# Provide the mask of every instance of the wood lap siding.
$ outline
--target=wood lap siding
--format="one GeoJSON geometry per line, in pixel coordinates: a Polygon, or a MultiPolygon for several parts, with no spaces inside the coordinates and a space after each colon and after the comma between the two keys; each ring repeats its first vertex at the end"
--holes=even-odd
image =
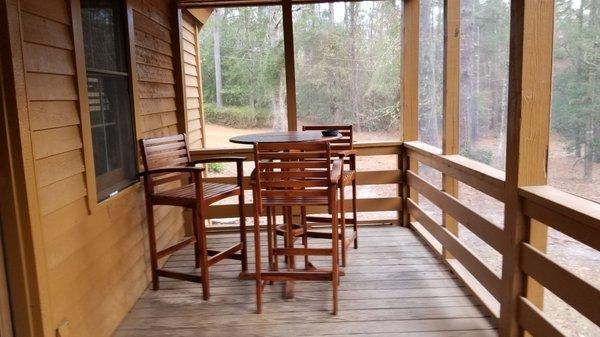
{"type": "Polygon", "coordinates": [[[189,144],[191,148],[200,148],[204,147],[204,131],[201,113],[202,106],[201,87],[201,79],[199,59],[200,59],[196,32],[199,28],[196,23],[195,19],[188,13],[184,12],[182,16],[182,27],[181,32],[182,54],[185,86],[187,130],[189,144]]]}
{"type": "MultiPolygon", "coordinates": [[[[69,0],[20,0],[23,40],[23,52],[29,115],[29,129],[33,147],[32,158],[34,164],[39,203],[48,273],[50,313],[54,330],[65,320],[69,322],[70,336],[109,336],[149,283],[147,240],[143,190],[139,184],[117,196],[118,200],[107,200],[89,212],[88,207],[84,151],[93,151],[83,146],[77,76],[69,0]]],[[[133,76],[138,81],[137,92],[140,110],[136,122],[143,138],[176,134],[178,129],[176,112],[170,18],[168,1],[131,0],[129,4],[133,10],[135,37],[135,48],[133,76]]],[[[160,248],[183,237],[183,214],[180,208],[161,207],[156,209],[158,244],[160,248]]]]}

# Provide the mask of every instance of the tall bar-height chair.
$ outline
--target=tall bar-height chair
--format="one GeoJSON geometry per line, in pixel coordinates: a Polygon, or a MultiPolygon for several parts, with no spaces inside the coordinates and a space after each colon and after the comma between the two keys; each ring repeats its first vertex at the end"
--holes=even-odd
{"type": "Polygon", "coordinates": [[[202,283],[204,300],[208,300],[210,296],[209,277],[209,267],[224,259],[231,259],[240,260],[242,272],[247,272],[247,253],[244,205],[244,195],[242,182],[244,157],[222,157],[191,161],[186,135],[180,134],[173,136],[149,139],[143,139],[139,141],[144,168],[140,175],[144,177],[144,184],[145,190],[153,289],[159,290],[159,276],[195,282],[202,283]],[[205,224],[205,219],[208,206],[217,201],[231,196],[238,196],[240,224],[240,242],[223,251],[215,251],[207,249],[207,234],[205,224]],[[153,205],[164,205],[177,206],[191,209],[193,216],[193,234],[179,242],[157,252],[153,205]],[[201,269],[201,276],[168,270],[158,268],[158,260],[190,244],[194,244],[195,262],[195,267],[201,269]],[[197,164],[211,163],[214,162],[235,162],[237,166],[237,184],[226,184],[205,182],[201,174],[204,168],[196,167],[197,164]],[[182,181],[182,186],[172,186],[177,181],[182,181]]]}
{"type": "MultiPolygon", "coordinates": [[[[332,235],[331,248],[311,248],[306,244],[301,248],[295,248],[291,234],[294,229],[290,216],[285,216],[286,222],[285,232],[287,239],[284,248],[275,248],[268,242],[269,256],[287,256],[287,270],[274,270],[262,271],[261,261],[260,226],[259,219],[261,215],[272,215],[265,210],[282,206],[285,215],[291,207],[326,206],[329,214],[336,214],[338,205],[338,186],[343,168],[342,160],[336,158],[332,164],[329,142],[310,142],[302,143],[294,142],[292,143],[254,143],[255,171],[253,183],[254,205],[254,238],[255,244],[257,312],[262,314],[262,293],[265,283],[275,281],[331,281],[333,292],[333,314],[337,314],[338,309],[337,292],[340,274],[338,257],[339,235],[332,235]],[[296,269],[294,262],[295,256],[331,256],[332,268],[325,270],[313,269],[315,270],[296,269]]],[[[332,233],[338,233],[338,216],[332,216],[332,233]]],[[[272,233],[273,221],[267,221],[267,232],[272,233]]]]}
{"type": "MultiPolygon", "coordinates": [[[[358,239],[357,198],[356,169],[356,156],[357,152],[353,148],[353,129],[352,125],[315,125],[311,126],[303,126],[303,131],[321,131],[333,129],[337,130],[341,133],[342,137],[331,141],[331,151],[332,157],[342,159],[345,166],[342,176],[338,185],[340,190],[339,204],[340,208],[340,236],[342,244],[341,246],[342,266],[346,266],[346,252],[351,243],[354,243],[354,248],[358,249],[358,239]],[[352,218],[346,218],[344,208],[344,192],[346,187],[352,184],[352,218]],[[345,234],[346,224],[353,224],[353,233],[347,239],[345,234]]],[[[304,221],[315,223],[330,223],[331,219],[327,217],[306,216],[304,221]]],[[[309,233],[305,234],[309,237],[322,237],[322,233],[309,233]]]]}

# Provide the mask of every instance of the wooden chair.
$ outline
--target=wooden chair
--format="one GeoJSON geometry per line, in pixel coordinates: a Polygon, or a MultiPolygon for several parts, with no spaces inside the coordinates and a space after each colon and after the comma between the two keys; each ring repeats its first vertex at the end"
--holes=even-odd
{"type": "MultiPolygon", "coordinates": [[[[292,207],[326,206],[330,214],[337,212],[337,193],[343,165],[342,160],[337,159],[332,162],[329,142],[296,143],[266,143],[254,144],[255,170],[253,183],[254,203],[254,233],[255,247],[260,247],[260,236],[259,217],[264,214],[270,215],[275,206],[284,208],[284,212],[289,214],[292,207]]],[[[267,282],[302,280],[331,281],[333,292],[333,315],[338,313],[337,292],[340,274],[338,256],[339,235],[332,235],[331,248],[309,248],[306,241],[303,248],[295,248],[292,237],[294,229],[290,216],[286,216],[287,221],[286,234],[287,240],[284,248],[274,248],[270,235],[273,231],[273,221],[267,221],[268,245],[269,257],[287,256],[288,267],[285,271],[273,270],[270,259],[268,272],[262,272],[260,248],[255,250],[257,307],[258,313],[262,313],[262,293],[264,286],[267,282]],[[324,270],[295,269],[294,256],[331,256],[332,268],[324,270]]],[[[332,233],[338,233],[337,216],[332,218],[332,233]]]]}
{"type": "MultiPolygon", "coordinates": [[[[303,126],[303,131],[314,130],[321,131],[331,129],[339,130],[342,136],[341,138],[331,141],[331,152],[333,157],[341,159],[348,169],[344,168],[342,176],[338,185],[340,190],[339,204],[340,210],[340,217],[339,221],[341,246],[342,266],[346,266],[346,252],[351,243],[354,243],[354,249],[358,249],[357,213],[356,157],[357,152],[353,148],[353,129],[352,125],[317,125],[313,126],[303,126]],[[352,218],[346,218],[344,208],[344,192],[346,187],[352,184],[352,218]],[[353,231],[351,236],[346,239],[346,224],[353,224],[353,231]]],[[[327,217],[307,216],[305,221],[316,223],[331,223],[331,218],[327,217]]],[[[307,237],[323,237],[321,233],[308,232],[307,237]]],[[[329,236],[324,237],[329,238],[329,236]]]]}
{"type": "Polygon", "coordinates": [[[203,288],[203,299],[208,300],[210,296],[209,277],[209,267],[224,259],[233,259],[240,260],[242,272],[247,272],[247,255],[244,204],[244,194],[242,184],[244,157],[222,157],[191,161],[186,136],[180,134],[175,136],[140,140],[139,142],[145,171],[139,174],[144,177],[145,190],[153,289],[159,290],[159,276],[201,283],[203,288]],[[240,224],[240,242],[224,251],[216,251],[207,249],[207,234],[205,224],[205,218],[208,206],[217,201],[231,196],[238,196],[240,224]],[[193,229],[193,234],[176,244],[157,252],[153,205],[167,205],[184,207],[192,209],[193,229]],[[166,270],[158,268],[158,260],[190,244],[194,244],[195,262],[195,268],[201,268],[201,276],[166,270]],[[195,165],[214,162],[235,162],[237,166],[237,184],[206,183],[201,173],[205,170],[195,165]],[[184,182],[180,187],[175,184],[179,181],[184,182]]]}

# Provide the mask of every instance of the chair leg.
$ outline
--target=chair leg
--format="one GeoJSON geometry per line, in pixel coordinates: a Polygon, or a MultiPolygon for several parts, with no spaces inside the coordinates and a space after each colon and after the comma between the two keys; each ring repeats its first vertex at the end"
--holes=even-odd
{"type": "MultiPolygon", "coordinates": [[[[302,206],[301,209],[301,223],[303,230],[303,234],[302,241],[304,248],[308,248],[308,227],[306,217],[306,207],[302,206]]],[[[304,256],[305,269],[308,269],[309,264],[308,255],[304,256]]]]}
{"type": "Polygon", "coordinates": [[[158,262],[156,244],[155,224],[154,221],[153,206],[148,202],[146,202],[147,219],[148,227],[148,231],[149,245],[151,265],[152,278],[153,290],[159,290],[160,286],[159,284],[158,269],[158,262]]]}
{"type": "Polygon", "coordinates": [[[247,241],[246,224],[246,220],[244,206],[245,203],[244,192],[245,191],[241,190],[238,200],[239,205],[238,206],[239,210],[240,224],[240,242],[242,243],[241,260],[241,266],[242,272],[246,272],[248,268],[247,263],[248,265],[247,250],[247,241]]]}
{"type": "Polygon", "coordinates": [[[201,277],[203,292],[203,299],[207,301],[210,297],[209,274],[208,256],[207,245],[207,236],[204,215],[203,211],[202,206],[199,206],[197,210],[198,232],[198,236],[197,240],[199,241],[200,259],[201,277]]]}
{"type": "Polygon", "coordinates": [[[271,207],[266,207],[267,219],[267,248],[268,258],[269,270],[273,271],[274,270],[273,251],[273,228],[272,219],[271,215],[272,209],[271,207]]]}
{"type": "Polygon", "coordinates": [[[257,314],[262,314],[262,291],[261,268],[260,233],[259,210],[254,206],[254,233],[255,255],[255,268],[256,294],[257,314]]]}
{"type": "Polygon", "coordinates": [[[357,206],[357,189],[356,180],[352,180],[352,198],[353,220],[353,225],[355,237],[354,242],[354,249],[358,249],[358,227],[357,206]]]}
{"type": "MultiPolygon", "coordinates": [[[[276,209],[274,206],[272,209],[272,229],[273,243],[273,247],[276,248],[278,247],[276,230],[277,225],[276,216],[276,209]]],[[[274,271],[278,271],[279,269],[278,264],[279,260],[277,256],[274,256],[273,259],[274,267],[274,271]]]]}
{"type": "Polygon", "coordinates": [[[193,228],[193,233],[195,240],[194,247],[195,267],[196,269],[200,268],[201,264],[201,254],[200,239],[199,232],[198,213],[196,208],[192,208],[193,228]]]}
{"type": "MultiPolygon", "coordinates": [[[[340,188],[339,206],[340,218],[340,222],[339,226],[341,227],[340,231],[341,241],[341,248],[342,266],[345,267],[346,265],[346,243],[345,239],[346,239],[345,231],[346,223],[344,207],[344,188],[343,184],[340,188]]],[[[335,216],[337,217],[338,215],[336,212],[335,216]]]]}
{"type": "Polygon", "coordinates": [[[338,310],[338,296],[339,274],[339,254],[338,256],[339,239],[338,230],[339,232],[338,224],[337,209],[338,205],[336,200],[334,199],[333,211],[332,218],[332,280],[333,302],[333,310],[332,314],[337,316],[338,310]]]}

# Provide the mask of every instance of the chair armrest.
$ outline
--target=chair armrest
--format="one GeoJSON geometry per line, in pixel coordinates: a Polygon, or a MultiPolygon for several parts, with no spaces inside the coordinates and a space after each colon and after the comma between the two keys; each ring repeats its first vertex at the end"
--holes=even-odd
{"type": "Polygon", "coordinates": [[[145,177],[152,174],[176,173],[199,173],[205,170],[203,169],[205,168],[194,167],[190,167],[182,166],[180,167],[165,167],[157,169],[148,170],[140,172],[139,175],[145,177]]]}
{"type": "Polygon", "coordinates": [[[190,162],[189,165],[193,165],[207,163],[233,162],[242,163],[248,159],[245,157],[241,157],[229,156],[227,157],[217,157],[202,159],[195,160],[190,162]]]}
{"type": "Polygon", "coordinates": [[[343,161],[340,159],[334,159],[332,165],[330,179],[331,184],[337,184],[339,181],[341,177],[343,168],[343,161]]]}

